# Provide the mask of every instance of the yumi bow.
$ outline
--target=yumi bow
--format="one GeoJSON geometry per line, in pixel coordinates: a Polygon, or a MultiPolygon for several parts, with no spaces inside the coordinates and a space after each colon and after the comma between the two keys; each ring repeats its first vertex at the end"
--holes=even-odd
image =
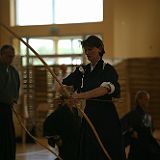
{"type": "MultiPolygon", "coordinates": [[[[43,64],[45,68],[49,71],[53,78],[55,78],[55,79],[63,90],[67,98],[68,96],[68,99],[70,95],[69,94],[69,93],[65,87],[63,87],[63,85],[57,77],[56,75],[47,64],[39,54],[26,42],[21,38],[7,26],[2,23],[0,23],[1,26],[14,36],[18,39],[25,45],[36,55],[43,64]]],[[[88,117],[83,111],[80,107],[81,106],[76,105],[76,107],[80,112],[83,116],[91,128],[94,134],[96,139],[98,142],[100,146],[100,147],[108,159],[111,160],[111,158],[104,146],[101,140],[100,139],[98,134],[94,126],[88,117]]]]}

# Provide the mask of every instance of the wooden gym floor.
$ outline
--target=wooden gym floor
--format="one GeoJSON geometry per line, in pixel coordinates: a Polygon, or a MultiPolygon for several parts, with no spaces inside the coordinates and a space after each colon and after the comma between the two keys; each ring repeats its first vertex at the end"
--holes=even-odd
{"type": "MultiPolygon", "coordinates": [[[[29,143],[25,144],[18,143],[17,145],[16,160],[53,160],[57,157],[56,156],[45,148],[38,144],[34,143],[28,144],[29,143]]],[[[160,130],[159,130],[155,132],[154,133],[154,137],[160,140],[160,130]]],[[[46,146],[49,147],[47,144],[47,141],[44,139],[42,139],[38,140],[46,146]]],[[[129,148],[126,148],[126,153],[127,153],[129,148]]],[[[54,152],[56,152],[55,149],[54,152]]]]}
{"type": "MultiPolygon", "coordinates": [[[[16,160],[53,160],[57,157],[56,156],[45,148],[40,145],[35,143],[32,143],[28,144],[30,143],[24,144],[18,143],[17,145],[16,160]]],[[[46,141],[42,139],[41,142],[43,141],[43,145],[44,143],[48,148],[46,141]]]]}

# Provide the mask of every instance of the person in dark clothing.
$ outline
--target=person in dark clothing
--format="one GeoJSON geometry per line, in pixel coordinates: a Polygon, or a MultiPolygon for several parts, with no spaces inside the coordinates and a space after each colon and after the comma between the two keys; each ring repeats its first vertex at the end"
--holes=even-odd
{"type": "MultiPolygon", "coordinates": [[[[73,87],[77,93],[73,94],[72,98],[76,101],[80,99],[86,100],[86,105],[84,111],[96,129],[105,148],[108,152],[112,160],[124,160],[125,156],[124,149],[122,143],[121,128],[119,118],[114,104],[112,100],[113,97],[120,97],[120,86],[118,82],[118,75],[114,67],[107,63],[107,65],[102,59],[103,55],[105,52],[103,43],[101,39],[96,36],[92,35],[88,37],[88,38],[81,42],[83,48],[86,55],[91,63],[82,66],[78,66],[74,71],[63,80],[63,85],[73,86],[73,87]]],[[[80,135],[80,141],[77,160],[107,160],[108,158],[103,151],[97,141],[94,134],[83,116],[80,135]]]]}
{"type": "Polygon", "coordinates": [[[77,160],[77,153],[79,138],[80,128],[80,124],[81,120],[79,116],[78,115],[78,110],[75,108],[72,109],[72,112],[69,108],[65,102],[64,104],[59,104],[59,106],[57,106],[56,110],[51,113],[45,120],[43,126],[43,133],[45,137],[48,137],[48,144],[54,148],[56,143],[57,147],[58,145],[59,151],[59,155],[62,159],[67,160],[77,160]]]}
{"type": "Polygon", "coordinates": [[[14,127],[12,116],[12,112],[11,108],[13,104],[17,102],[19,95],[19,93],[20,81],[18,72],[16,70],[11,64],[15,56],[15,52],[14,48],[10,45],[5,45],[1,47],[0,52],[0,159],[3,160],[15,160],[16,146],[15,130],[14,127]]]}
{"type": "Polygon", "coordinates": [[[122,129],[124,138],[124,143],[126,147],[130,146],[129,152],[128,155],[128,160],[159,160],[160,158],[160,147],[158,143],[152,134],[153,128],[153,124],[151,116],[147,111],[147,109],[149,105],[150,96],[148,92],[143,90],[137,92],[135,98],[136,105],[133,110],[128,113],[121,118],[122,129]]]}

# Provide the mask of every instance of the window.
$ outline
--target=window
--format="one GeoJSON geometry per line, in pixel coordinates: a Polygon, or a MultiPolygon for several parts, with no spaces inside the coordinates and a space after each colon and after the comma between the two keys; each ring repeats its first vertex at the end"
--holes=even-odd
{"type": "Polygon", "coordinates": [[[103,21],[103,0],[15,0],[16,2],[16,25],[22,26],[29,25],[35,25],[54,24],[59,24],[76,23],[95,22],[99,22],[103,21]]]}
{"type": "Polygon", "coordinates": [[[70,23],[76,23],[93,22],[99,22],[103,20],[103,0],[56,0],[55,3],[55,23],[59,24],[70,23]]]}
{"type": "MultiPolygon", "coordinates": [[[[83,60],[82,53],[82,48],[80,44],[80,42],[82,39],[82,37],[80,36],[72,36],[68,37],[53,37],[33,38],[23,38],[23,40],[28,42],[35,50],[40,55],[41,55],[47,64],[50,65],[65,64],[70,65],[75,64],[73,65],[81,64],[83,60]]],[[[20,43],[20,54],[22,57],[22,63],[24,66],[28,63],[32,65],[42,65],[42,62],[36,57],[32,51],[28,50],[26,46],[21,42],[20,43]],[[27,52],[29,55],[29,59],[27,59],[27,52]]]]}
{"type": "MultiPolygon", "coordinates": [[[[29,37],[28,42],[40,55],[51,55],[55,54],[55,44],[53,40],[49,38],[30,38],[29,37]]],[[[20,53],[21,55],[25,55],[27,50],[27,48],[21,41],[20,50],[21,52],[20,53]]],[[[33,55],[34,57],[34,52],[33,54],[31,50],[29,50],[29,55],[33,55]]],[[[24,38],[22,39],[25,41],[28,39],[24,38]]]]}
{"type": "Polygon", "coordinates": [[[16,25],[22,26],[29,25],[36,25],[47,24],[51,24],[53,21],[53,0],[16,0],[16,25]]]}
{"type": "Polygon", "coordinates": [[[80,39],[65,39],[67,38],[63,39],[63,38],[59,40],[58,43],[58,54],[78,54],[82,53],[82,50],[80,44],[80,39]]]}

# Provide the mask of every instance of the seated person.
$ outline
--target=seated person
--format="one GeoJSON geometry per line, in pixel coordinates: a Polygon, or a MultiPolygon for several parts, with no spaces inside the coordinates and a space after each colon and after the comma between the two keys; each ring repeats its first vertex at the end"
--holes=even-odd
{"type": "Polygon", "coordinates": [[[153,129],[153,125],[151,115],[150,116],[148,112],[147,114],[147,108],[149,107],[149,103],[150,97],[149,93],[145,91],[138,91],[135,97],[135,101],[136,105],[133,110],[128,113],[121,118],[122,129],[123,133],[124,141],[125,146],[130,146],[129,152],[128,155],[128,160],[160,160],[160,146],[157,141],[153,136],[152,133],[153,129]]]}
{"type": "Polygon", "coordinates": [[[72,110],[68,107],[68,104],[63,101],[65,103],[59,103],[55,110],[45,119],[43,126],[43,133],[46,138],[48,138],[48,144],[53,147],[55,147],[55,143],[58,146],[59,150],[59,155],[62,159],[67,160],[77,160],[77,151],[79,142],[80,124],[81,120],[78,114],[78,110],[77,109],[73,107],[72,110]]]}

